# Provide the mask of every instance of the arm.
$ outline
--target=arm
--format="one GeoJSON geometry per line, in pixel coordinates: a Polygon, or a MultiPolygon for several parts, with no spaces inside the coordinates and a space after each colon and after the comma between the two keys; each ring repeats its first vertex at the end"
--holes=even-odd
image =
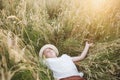
{"type": "Polygon", "coordinates": [[[92,46],[92,43],[89,44],[87,41],[84,49],[80,56],[72,57],[72,59],[74,62],[79,61],[84,59],[87,54],[88,51],[90,46],[92,46]]]}

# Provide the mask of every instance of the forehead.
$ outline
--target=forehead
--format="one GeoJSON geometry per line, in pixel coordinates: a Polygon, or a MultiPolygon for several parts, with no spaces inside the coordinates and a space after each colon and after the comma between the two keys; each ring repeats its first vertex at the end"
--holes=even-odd
{"type": "Polygon", "coordinates": [[[54,50],[51,48],[47,48],[43,51],[50,50],[54,50]]]}

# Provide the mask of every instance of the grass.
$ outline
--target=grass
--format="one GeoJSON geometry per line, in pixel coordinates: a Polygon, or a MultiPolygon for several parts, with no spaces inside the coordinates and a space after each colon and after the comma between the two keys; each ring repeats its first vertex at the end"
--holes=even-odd
{"type": "Polygon", "coordinates": [[[119,74],[120,66],[119,68],[120,62],[119,54],[120,48],[119,49],[120,35],[120,9],[119,0],[113,1],[115,0],[85,0],[87,1],[81,0],[82,1],[76,0],[17,0],[19,1],[13,0],[0,0],[0,76],[1,80],[28,80],[26,79],[33,80],[53,80],[53,78],[50,69],[49,71],[46,67],[42,65],[41,61],[38,56],[39,50],[44,44],[49,43],[53,44],[59,48],[60,54],[66,53],[72,56],[77,55],[83,50],[85,41],[90,39],[94,43],[94,47],[90,49],[90,51],[87,57],[84,61],[77,63],[78,69],[82,70],[85,74],[85,77],[89,80],[119,80],[120,78],[119,74]]]}

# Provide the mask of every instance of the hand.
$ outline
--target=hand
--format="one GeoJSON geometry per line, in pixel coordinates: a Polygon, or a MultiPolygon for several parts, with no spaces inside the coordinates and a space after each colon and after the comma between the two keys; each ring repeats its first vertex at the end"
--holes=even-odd
{"type": "Polygon", "coordinates": [[[93,44],[94,43],[90,43],[86,42],[86,46],[87,46],[91,47],[93,44]]]}

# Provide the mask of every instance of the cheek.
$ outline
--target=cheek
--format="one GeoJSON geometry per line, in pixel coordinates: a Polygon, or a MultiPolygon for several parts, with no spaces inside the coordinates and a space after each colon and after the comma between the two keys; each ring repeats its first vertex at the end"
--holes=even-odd
{"type": "Polygon", "coordinates": [[[50,55],[49,53],[44,53],[44,54],[46,57],[50,55]]]}
{"type": "Polygon", "coordinates": [[[53,51],[51,51],[51,55],[55,55],[56,57],[56,53],[53,51]]]}
{"type": "Polygon", "coordinates": [[[47,57],[51,57],[55,54],[49,52],[44,54],[45,56],[45,57],[49,58],[47,57]]]}

